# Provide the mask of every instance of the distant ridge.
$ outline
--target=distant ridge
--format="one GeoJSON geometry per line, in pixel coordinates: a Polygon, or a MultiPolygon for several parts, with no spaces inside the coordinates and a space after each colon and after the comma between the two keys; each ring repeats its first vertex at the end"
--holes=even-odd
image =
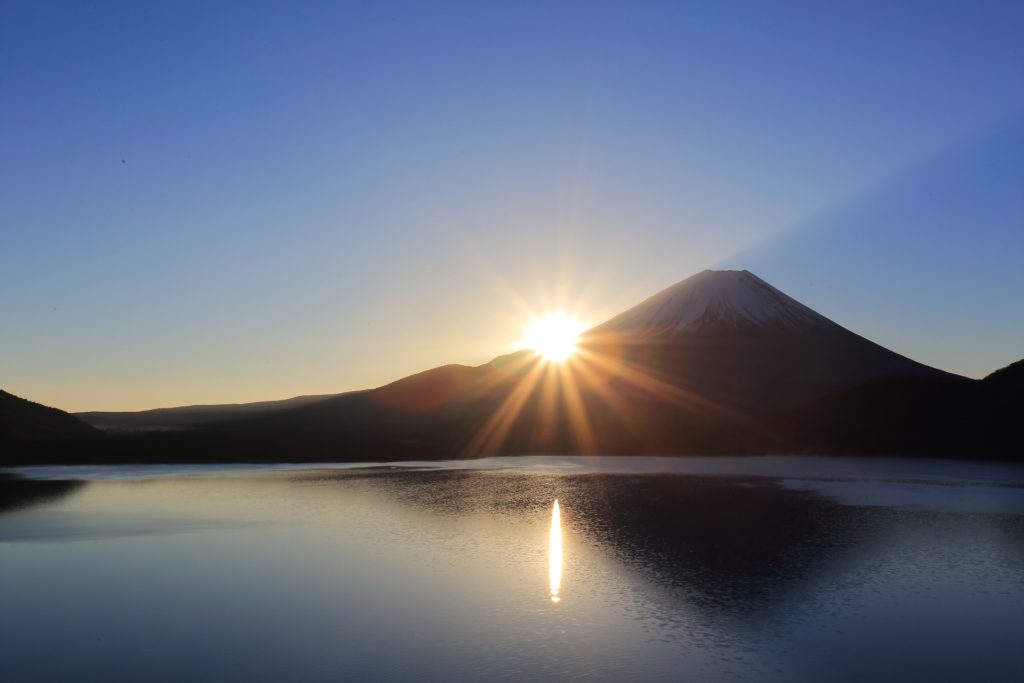
{"type": "Polygon", "coordinates": [[[153,409],[141,411],[95,411],[74,413],[76,417],[98,429],[109,431],[153,431],[193,429],[225,420],[247,417],[258,417],[332,398],[338,394],[304,395],[288,399],[245,403],[196,405],[153,409]]]}

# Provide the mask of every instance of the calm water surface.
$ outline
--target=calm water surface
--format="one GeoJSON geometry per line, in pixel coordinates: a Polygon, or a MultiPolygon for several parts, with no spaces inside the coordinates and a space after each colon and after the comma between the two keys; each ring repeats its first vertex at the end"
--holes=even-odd
{"type": "Polygon", "coordinates": [[[709,680],[792,681],[1019,680],[1024,661],[1024,468],[1004,466],[893,460],[783,458],[637,459],[524,458],[419,466],[247,468],[180,467],[27,468],[0,480],[0,669],[4,681],[330,681],[709,680]]]}

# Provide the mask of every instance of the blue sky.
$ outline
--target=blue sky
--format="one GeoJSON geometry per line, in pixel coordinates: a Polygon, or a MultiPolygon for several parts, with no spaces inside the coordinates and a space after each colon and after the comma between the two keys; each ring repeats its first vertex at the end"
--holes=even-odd
{"type": "Polygon", "coordinates": [[[1024,356],[1024,172],[1024,4],[1020,3],[571,3],[105,3],[5,2],[0,9],[0,387],[64,409],[131,409],[190,403],[254,400],[368,387],[445,362],[479,363],[514,348],[527,317],[559,305],[595,322],[706,266],[746,267],[836,321],[915,359],[976,377],[1024,356]]]}

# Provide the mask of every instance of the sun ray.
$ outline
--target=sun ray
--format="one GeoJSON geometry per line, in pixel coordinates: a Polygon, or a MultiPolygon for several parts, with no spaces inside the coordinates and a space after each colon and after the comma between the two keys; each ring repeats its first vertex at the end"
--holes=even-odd
{"type": "Polygon", "coordinates": [[[603,354],[592,349],[580,348],[578,356],[606,370],[614,377],[623,381],[641,391],[659,399],[694,412],[720,417],[724,416],[739,419],[744,418],[742,414],[708,398],[659,379],[646,369],[623,358],[619,355],[603,354]]]}
{"type": "Polygon", "coordinates": [[[541,445],[549,443],[557,425],[557,417],[560,410],[559,401],[559,384],[556,378],[556,368],[561,368],[562,364],[547,363],[544,367],[544,373],[541,379],[539,409],[537,416],[538,433],[533,435],[541,445]]]}
{"type": "Polygon", "coordinates": [[[466,454],[471,456],[485,454],[495,451],[504,440],[509,430],[538,383],[544,368],[540,363],[535,363],[523,378],[518,381],[510,394],[502,404],[470,440],[465,449],[466,454]]]}
{"type": "Polygon", "coordinates": [[[619,340],[607,337],[580,335],[578,321],[560,312],[533,320],[533,331],[539,331],[532,347],[535,353],[514,353],[493,363],[493,370],[478,386],[478,396],[485,400],[490,396],[499,396],[497,408],[483,419],[482,425],[467,439],[463,455],[472,456],[500,453],[513,434],[518,448],[567,448],[579,453],[597,453],[610,447],[647,448],[658,445],[658,431],[672,422],[664,422],[668,413],[650,412],[645,407],[661,405],[709,420],[725,420],[747,425],[752,422],[750,416],[680,386],[627,357],[619,340]],[[528,415],[529,433],[514,428],[522,415],[528,415]],[[622,393],[624,388],[632,390],[639,403],[622,393]]]}
{"type": "Polygon", "coordinates": [[[558,377],[559,387],[563,396],[570,428],[577,447],[584,453],[592,453],[596,451],[596,445],[592,428],[581,394],[576,377],[584,373],[586,369],[574,363],[568,363],[558,367],[558,377]]]}

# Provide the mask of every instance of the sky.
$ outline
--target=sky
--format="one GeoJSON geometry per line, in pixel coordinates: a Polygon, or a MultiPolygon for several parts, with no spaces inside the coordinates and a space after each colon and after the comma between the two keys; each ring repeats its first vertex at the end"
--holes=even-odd
{"type": "Polygon", "coordinates": [[[1024,357],[1024,3],[467,2],[279,3],[20,2],[0,1],[0,389],[67,410],[130,410],[186,404],[252,401],[371,387],[444,363],[478,364],[517,348],[529,318],[559,307],[595,324],[704,267],[746,268],[838,323],[916,360],[975,377],[1024,357]]]}

